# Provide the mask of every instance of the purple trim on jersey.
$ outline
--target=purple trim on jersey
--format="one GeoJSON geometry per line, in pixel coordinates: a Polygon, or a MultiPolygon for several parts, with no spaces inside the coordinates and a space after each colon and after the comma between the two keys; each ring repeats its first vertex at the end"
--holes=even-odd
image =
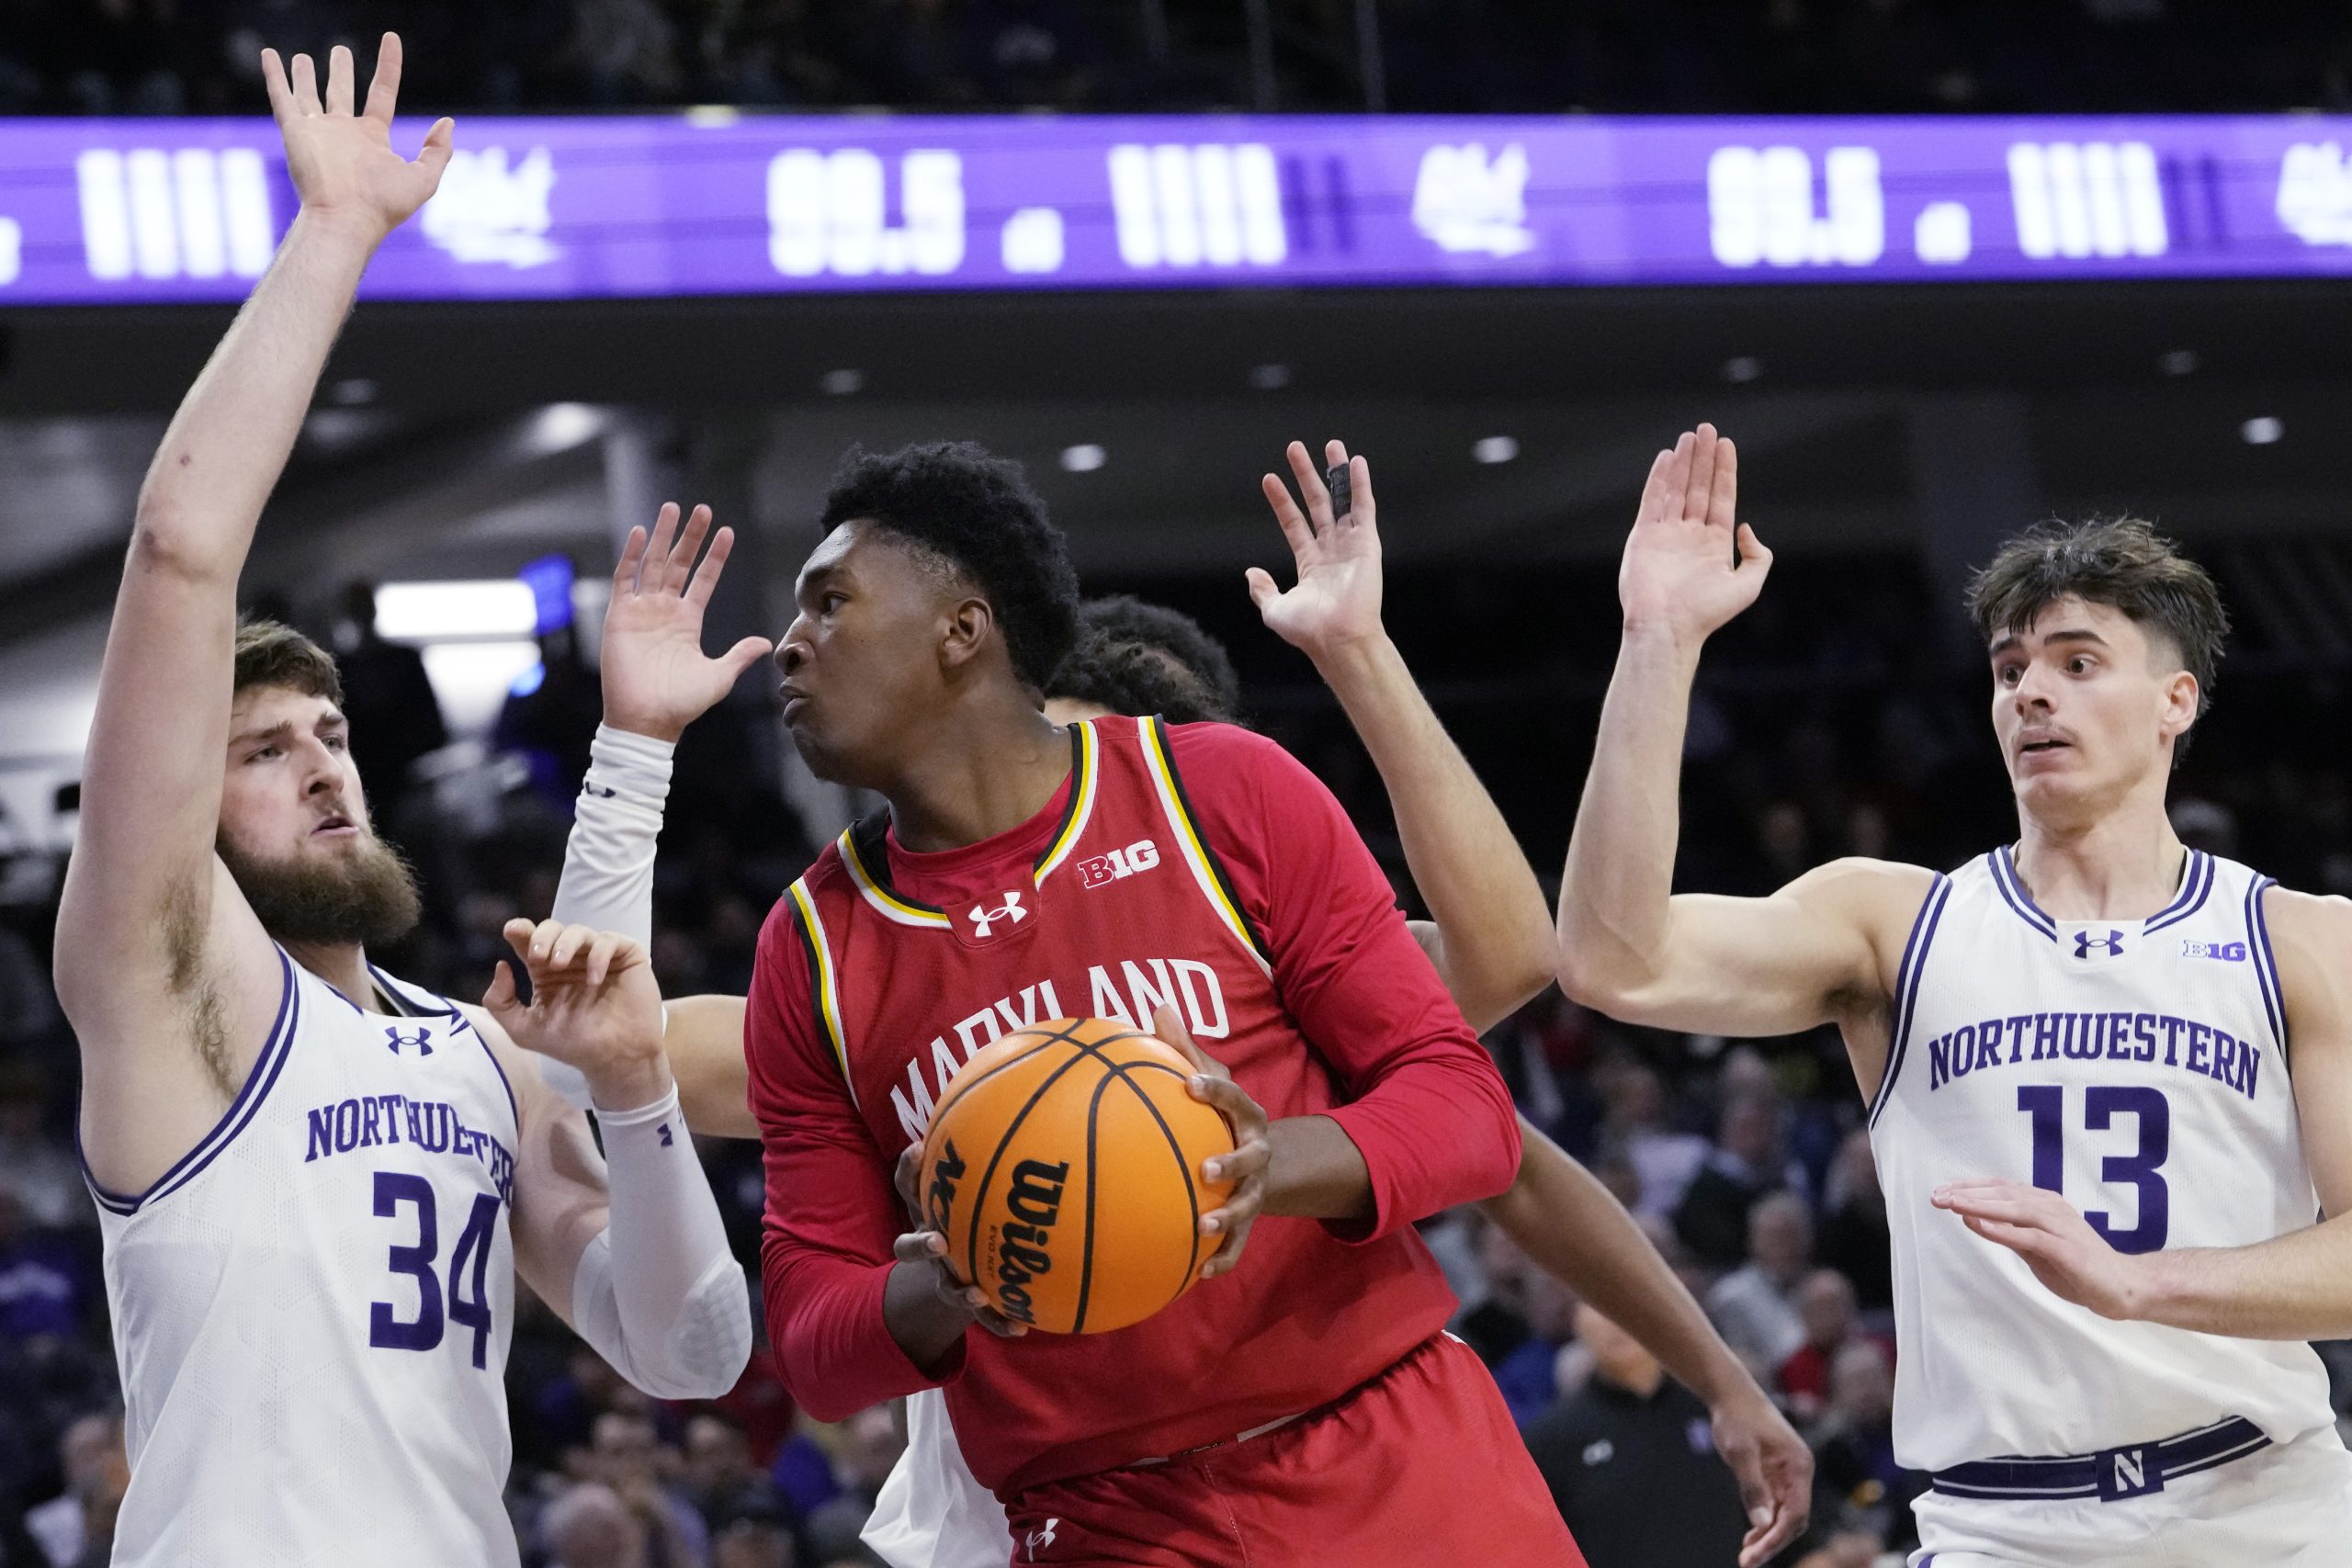
{"type": "Polygon", "coordinates": [[[2173,903],[2143,924],[2143,934],[2148,935],[2193,916],[2205,903],[2217,878],[2214,856],[2191,849],[2180,895],[2173,903]]]}
{"type": "Polygon", "coordinates": [[[2251,953],[2266,1011],[2283,1059],[2290,1054],[2282,986],[2277,973],[2275,957],[2267,931],[2262,896],[2266,889],[2278,885],[2274,879],[2256,875],[2246,895],[2246,925],[2251,953]]]}
{"type": "Polygon", "coordinates": [[[2014,910],[2038,931],[2054,942],[2058,936],[2055,920],[2036,905],[2016,874],[2009,846],[2000,846],[1988,856],[1996,887],[2014,910]]]}
{"type": "Polygon", "coordinates": [[[520,1134],[519,1102],[508,1076],[486,1040],[464,1015],[457,1003],[447,998],[399,980],[371,964],[369,971],[389,996],[415,1007],[419,996],[426,999],[425,1011],[449,1018],[454,1032],[470,1032],[482,1046],[506,1093],[518,1138],[520,1134]]]}
{"type": "Polygon", "coordinates": [[[90,1170],[76,1130],[76,1156],[85,1182],[99,1206],[125,1217],[185,1185],[211,1163],[254,1116],[288,1059],[299,1020],[298,984],[290,957],[280,947],[282,989],[279,1010],[245,1083],[222,1116],[194,1147],[145,1190],[136,1195],[121,1194],[103,1186],[90,1170]]]}
{"type": "Polygon", "coordinates": [[[1878,1091],[1871,1104],[1868,1120],[1872,1126],[1890,1097],[1900,1070],[1916,1007],[1918,984],[1934,935],[1951,887],[1951,879],[1938,873],[1917,913],[1899,967],[1891,1012],[1893,1022],[1887,1062],[1878,1091]]]}

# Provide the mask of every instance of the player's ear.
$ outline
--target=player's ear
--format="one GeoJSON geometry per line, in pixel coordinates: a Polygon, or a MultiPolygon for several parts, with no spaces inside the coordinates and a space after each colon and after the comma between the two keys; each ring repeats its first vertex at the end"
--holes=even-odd
{"type": "Polygon", "coordinates": [[[2174,672],[2163,687],[2164,705],[2160,716],[2161,732],[2168,738],[2177,739],[2189,729],[2199,716],[2201,690],[2195,675],[2186,670],[2174,672]]]}
{"type": "Polygon", "coordinates": [[[960,599],[948,605],[939,652],[943,669],[952,671],[969,663],[993,637],[995,630],[992,607],[982,598],[972,596],[960,599]]]}

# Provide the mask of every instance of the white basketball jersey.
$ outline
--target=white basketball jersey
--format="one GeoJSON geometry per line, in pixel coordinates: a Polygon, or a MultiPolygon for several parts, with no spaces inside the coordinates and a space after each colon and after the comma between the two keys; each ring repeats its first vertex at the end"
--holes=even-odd
{"type": "Polygon", "coordinates": [[[925,1388],[906,1400],[907,1445],[883,1485],[861,1537],[892,1568],[1004,1568],[1012,1538],[1003,1504],[974,1477],[961,1452],[943,1390],[925,1388]]]}
{"type": "Polygon", "coordinates": [[[279,1016],[244,1088],[216,1127],[163,1179],[136,1198],[96,1188],[132,1473],[115,1539],[117,1568],[515,1563],[518,1549],[501,1497],[512,1454],[503,1379],[512,1325],[514,1279],[509,1222],[517,1137],[516,1101],[486,1043],[452,1004],[377,974],[402,1016],[364,1010],[280,954],[287,979],[279,1016]]]}
{"type": "Polygon", "coordinates": [[[1871,1137],[1892,1228],[1898,1353],[1894,1435],[1900,1462],[1925,1471],[1995,1457],[2070,1455],[2170,1436],[2242,1415],[2278,1442],[2331,1422],[2327,1384],[2319,1359],[2305,1344],[2229,1338],[2150,1324],[2110,1322],[2049,1292],[2014,1252],[1977,1236],[1928,1200],[1937,1185],[1969,1178],[2007,1178],[2059,1191],[2123,1252],[2252,1245],[2313,1224],[2317,1202],[2301,1144],[2281,998],[2260,902],[2270,880],[2232,862],[2192,851],[2177,898],[2147,920],[2056,921],[2032,903],[2003,848],[1936,882],[1915,923],[1899,974],[1886,1077],[1871,1108],[1871,1137]]]}

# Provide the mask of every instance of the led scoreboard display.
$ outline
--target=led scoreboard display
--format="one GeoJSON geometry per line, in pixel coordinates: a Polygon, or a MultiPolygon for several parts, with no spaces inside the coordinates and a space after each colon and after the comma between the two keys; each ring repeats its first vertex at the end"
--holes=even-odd
{"type": "MultiPolygon", "coordinates": [[[[1329,286],[1525,286],[2352,276],[2352,119],[2312,118],[1722,118],[1241,117],[803,118],[701,110],[675,117],[464,118],[458,153],[435,198],[384,247],[362,293],[405,299],[534,299],[906,290],[1329,286]]],[[[266,119],[0,120],[0,305],[231,300],[264,268],[296,205],[266,119]]],[[[422,121],[399,127],[400,145],[415,146],[422,121]]]]}

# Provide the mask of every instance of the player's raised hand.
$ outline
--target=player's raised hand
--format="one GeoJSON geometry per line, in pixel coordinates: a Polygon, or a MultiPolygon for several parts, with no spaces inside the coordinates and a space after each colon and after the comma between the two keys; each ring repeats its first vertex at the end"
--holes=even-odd
{"type": "Polygon", "coordinates": [[[1749,1522],[1738,1559],[1739,1568],[1764,1568],[1804,1530],[1810,1515],[1815,1461],[1809,1447],[1761,1390],[1749,1382],[1740,1397],[1714,1407],[1710,1414],[1716,1450],[1737,1481],[1749,1522]]]}
{"type": "Polygon", "coordinates": [[[1736,450],[1709,424],[1703,423],[1655,459],[1621,563],[1620,593],[1627,631],[1661,631],[1686,642],[1702,639],[1754,603],[1772,558],[1748,525],[1736,522],[1736,450]]]}
{"type": "Polygon", "coordinates": [[[401,39],[388,31],[381,39],[375,75],[362,112],[355,109],[355,64],[350,49],[337,44],[330,52],[325,95],[322,97],[311,56],[297,53],[289,70],[274,50],[264,50],[261,62],[268,97],[286,145],[288,169],[306,216],[347,225],[373,244],[402,222],[433,195],[452,153],[453,120],[436,119],[414,161],[395,152],[390,138],[401,70],[401,39]]]}
{"type": "Polygon", "coordinates": [[[1272,1148],[1268,1119],[1262,1108],[1232,1079],[1229,1070],[1197,1048],[1173,1010],[1163,1007],[1154,1011],[1154,1035],[1186,1056],[1196,1070],[1188,1086],[1193,1097],[1216,1108],[1232,1127],[1236,1146],[1231,1154],[1212,1157],[1204,1163],[1203,1176],[1209,1180],[1234,1183],[1224,1205],[1200,1217],[1200,1233],[1226,1238],[1200,1272],[1204,1280],[1237,1268],[1254,1222],[1263,1208],[1272,1148]]]}
{"type": "Polygon", "coordinates": [[[771,651],[766,638],[747,637],[716,659],[702,650],[704,614],[731,551],[734,531],[722,526],[711,536],[711,509],[698,504],[679,530],[680,507],[665,502],[650,535],[643,527],[632,528],[616,571],[604,625],[601,658],[605,721],[617,728],[674,742],[688,724],[723,698],[746,670],[771,651]],[[710,547],[696,565],[706,536],[710,547]]]}
{"type": "Polygon", "coordinates": [[[1249,592],[1268,628],[1314,658],[1348,644],[1382,637],[1383,575],[1375,505],[1366,459],[1349,456],[1340,441],[1327,443],[1328,464],[1348,466],[1350,511],[1335,517],[1330,491],[1304,443],[1291,442],[1285,453],[1299,494],[1274,473],[1263,475],[1261,486],[1293,553],[1297,582],[1284,592],[1264,570],[1253,567],[1246,572],[1249,592]]]}
{"type": "Polygon", "coordinates": [[[481,1005],[518,1045],[572,1066],[587,1078],[595,1105],[616,1111],[637,1109],[662,1098],[671,1082],[662,1046],[663,1022],[660,994],[645,951],[625,936],[552,919],[537,922],[519,918],[507,921],[503,933],[531,976],[532,997],[527,1006],[520,1001],[511,967],[501,960],[481,1005]]]}
{"type": "Polygon", "coordinates": [[[1932,1204],[1955,1213],[1972,1233],[2017,1253],[2052,1292],[2113,1320],[2139,1317],[2147,1258],[2117,1251],[2064,1197],[2040,1188],[2012,1181],[1987,1179],[1951,1183],[1934,1190],[1932,1204]]]}

